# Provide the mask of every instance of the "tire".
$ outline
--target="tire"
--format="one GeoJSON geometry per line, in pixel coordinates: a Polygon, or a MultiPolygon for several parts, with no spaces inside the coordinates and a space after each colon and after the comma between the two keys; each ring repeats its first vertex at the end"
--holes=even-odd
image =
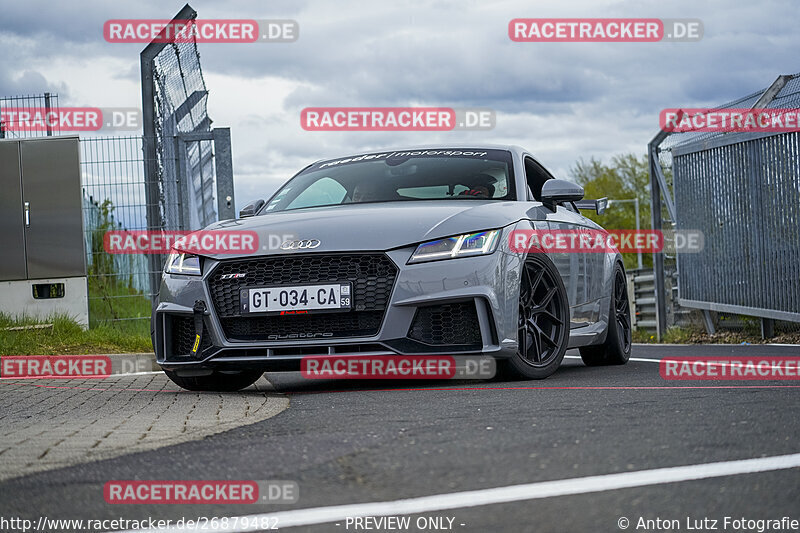
{"type": "Polygon", "coordinates": [[[244,371],[233,374],[221,373],[216,371],[209,375],[201,376],[179,376],[175,372],[164,370],[167,377],[180,387],[187,390],[194,391],[217,392],[235,392],[250,386],[258,380],[263,374],[263,372],[257,371],[244,371]]]}
{"type": "Polygon", "coordinates": [[[622,365],[627,363],[630,357],[632,344],[630,307],[628,299],[627,286],[623,269],[621,265],[617,263],[615,267],[614,284],[612,291],[610,307],[609,322],[606,339],[602,345],[580,347],[580,354],[584,363],[588,366],[622,365]]]}
{"type": "Polygon", "coordinates": [[[504,377],[527,379],[543,379],[553,374],[562,362],[569,338],[569,307],[565,286],[555,266],[545,254],[530,254],[524,263],[520,275],[520,293],[518,327],[518,349],[516,354],[509,359],[498,361],[498,367],[504,377]]]}

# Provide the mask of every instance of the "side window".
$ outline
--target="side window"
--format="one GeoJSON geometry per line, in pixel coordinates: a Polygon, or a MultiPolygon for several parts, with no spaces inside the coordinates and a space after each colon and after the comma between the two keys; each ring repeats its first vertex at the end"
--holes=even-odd
{"type": "Polygon", "coordinates": [[[347,192],[345,188],[340,183],[333,179],[328,177],[323,177],[311,185],[296,197],[287,207],[287,209],[293,209],[307,207],[329,205],[336,205],[342,202],[347,192]]]}
{"type": "Polygon", "coordinates": [[[545,181],[554,178],[545,169],[531,158],[526,156],[524,163],[527,184],[535,200],[541,201],[541,192],[545,181]]]}

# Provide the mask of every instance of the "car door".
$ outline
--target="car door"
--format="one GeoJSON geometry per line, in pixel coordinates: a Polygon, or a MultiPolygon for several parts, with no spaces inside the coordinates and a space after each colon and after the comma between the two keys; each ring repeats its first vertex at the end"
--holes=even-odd
{"type": "MultiPolygon", "coordinates": [[[[592,272],[596,267],[594,257],[602,254],[589,253],[574,249],[552,253],[550,255],[563,277],[568,275],[569,281],[565,280],[571,311],[571,328],[589,325],[595,320],[593,309],[592,272]]],[[[547,215],[547,221],[550,230],[575,234],[586,234],[588,229],[584,222],[584,218],[569,205],[558,205],[556,211],[547,215]]]]}
{"type": "MultiPolygon", "coordinates": [[[[600,319],[601,299],[609,296],[608,289],[604,287],[607,279],[608,254],[613,252],[611,252],[603,248],[602,251],[598,251],[586,254],[588,267],[586,285],[588,302],[591,309],[591,322],[596,322],[600,319]]],[[[581,224],[590,235],[593,240],[600,234],[605,235],[606,233],[604,229],[593,221],[578,212],[582,220],[581,224]]]]}

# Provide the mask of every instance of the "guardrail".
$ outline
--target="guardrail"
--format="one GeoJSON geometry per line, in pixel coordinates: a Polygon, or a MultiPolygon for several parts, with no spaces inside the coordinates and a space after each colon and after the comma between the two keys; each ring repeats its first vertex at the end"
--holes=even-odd
{"type": "MultiPolygon", "coordinates": [[[[632,322],[633,327],[655,332],[657,328],[655,284],[655,278],[652,268],[627,271],[628,291],[631,308],[632,322]]],[[[665,289],[667,313],[667,327],[676,326],[687,326],[694,323],[691,315],[692,310],[681,307],[678,303],[677,273],[673,271],[666,271],[665,276],[665,289]]]]}

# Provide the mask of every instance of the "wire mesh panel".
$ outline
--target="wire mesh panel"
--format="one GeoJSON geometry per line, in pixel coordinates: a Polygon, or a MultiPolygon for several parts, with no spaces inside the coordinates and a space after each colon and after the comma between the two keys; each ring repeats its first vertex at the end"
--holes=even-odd
{"type": "MultiPolygon", "coordinates": [[[[196,44],[193,36],[192,40],[170,43],[154,57],[153,66],[156,149],[158,161],[158,176],[161,192],[164,229],[199,229],[218,219],[213,196],[214,186],[213,154],[211,141],[190,142],[184,147],[179,138],[180,134],[211,132],[211,121],[207,113],[207,102],[208,94],[203,76],[196,44]],[[167,211],[173,206],[178,206],[182,211],[167,211]],[[179,200],[184,199],[186,206],[179,200]]],[[[193,26],[196,21],[192,20],[188,23],[193,26]]]]}
{"type": "Polygon", "coordinates": [[[82,186],[84,213],[84,230],[87,253],[90,323],[138,321],[146,322],[151,314],[150,301],[153,294],[150,279],[151,274],[160,275],[160,270],[153,272],[148,257],[139,253],[112,253],[120,250],[109,250],[107,236],[112,231],[147,230],[147,199],[144,186],[144,161],[141,137],[105,137],[81,139],[82,186]]]}
{"type": "Polygon", "coordinates": [[[59,120],[48,120],[46,116],[58,110],[58,94],[45,93],[40,95],[0,97],[0,138],[19,138],[57,135],[61,133],[59,120]]]}
{"type": "Polygon", "coordinates": [[[201,228],[218,219],[218,214],[216,210],[216,194],[214,157],[212,141],[188,141],[184,143],[185,153],[185,160],[188,168],[187,177],[191,182],[189,193],[189,227],[194,228],[201,228]]]}
{"type": "MultiPolygon", "coordinates": [[[[671,221],[681,230],[702,230],[704,237],[703,252],[678,254],[676,259],[679,276],[679,296],[681,304],[714,311],[800,322],[800,177],[800,132],[757,132],[729,131],[725,132],[686,132],[669,134],[658,147],[658,158],[668,186],[674,194],[675,220],[671,221]]],[[[800,74],[779,78],[773,86],[728,103],[715,109],[800,109],[800,74]]]]}

